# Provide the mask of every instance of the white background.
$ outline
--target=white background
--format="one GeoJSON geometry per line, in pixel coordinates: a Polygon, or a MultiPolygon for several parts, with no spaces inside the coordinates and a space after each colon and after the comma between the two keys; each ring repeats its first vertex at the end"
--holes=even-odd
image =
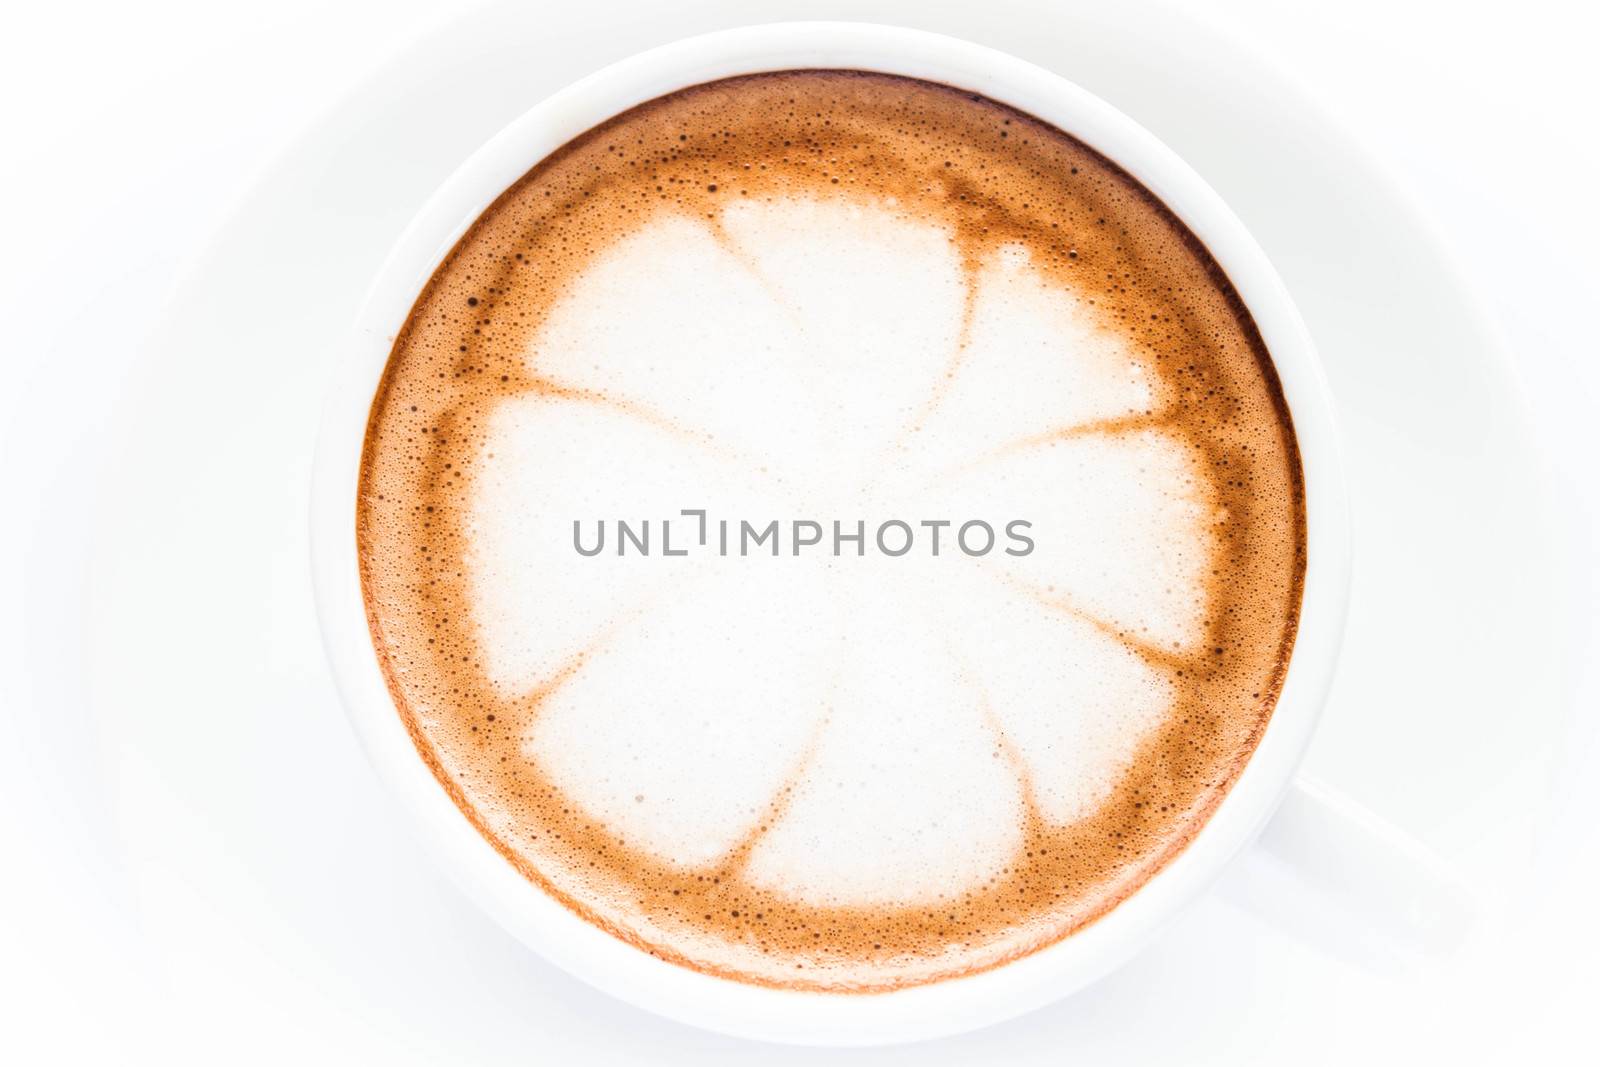
{"type": "MultiPolygon", "coordinates": [[[[115,762],[119,733],[138,721],[113,678],[78,671],[85,649],[118,642],[93,620],[115,591],[96,567],[59,565],[119,521],[149,532],[187,519],[140,492],[140,471],[119,471],[115,492],[101,492],[107,428],[141,424],[125,407],[167,302],[260,174],[308,125],[395,55],[456,17],[461,9],[431,0],[285,0],[253,7],[192,2],[20,4],[7,0],[0,37],[0,556],[0,856],[0,1061],[272,1060],[538,1062],[583,1052],[600,1059],[740,1062],[751,1047],[650,1019],[570,983],[481,920],[409,847],[346,735],[331,749],[228,722],[229,703],[264,679],[237,675],[213,692],[216,716],[188,750],[195,762],[270,761],[284,791],[222,821],[152,768],[115,762]],[[269,839],[282,810],[306,817],[298,781],[341,782],[317,795],[325,833],[250,851],[238,841],[269,839]],[[369,900],[339,873],[356,867],[393,873],[392,893],[369,900]],[[216,856],[252,855],[199,876],[169,855],[178,845],[216,856]],[[128,796],[172,823],[155,831],[126,824],[128,796]],[[404,924],[421,913],[452,925],[419,937],[404,924]]],[[[1573,589],[1593,603],[1600,373],[1600,195],[1594,17],[1581,4],[1531,0],[1513,6],[1384,0],[1307,5],[1258,0],[1215,0],[1189,9],[1272,60],[1365,143],[1433,223],[1514,356],[1549,455],[1573,589]]],[[[1496,901],[1495,937],[1460,957],[1390,969],[1351,966],[1314,947],[1269,941],[1240,904],[1209,904],[1105,986],[1019,1023],[918,1050],[928,1060],[1092,1058],[1133,1062],[1379,1061],[1433,1053],[1462,1058],[1588,1057],[1600,941],[1596,646],[1590,630],[1560,685],[1548,794],[1516,899],[1496,901]],[[1186,989],[1204,971],[1163,962],[1206,952],[1250,955],[1238,989],[1186,989]],[[1238,1001],[1235,1011],[1184,1010],[1219,999],[1238,1001]]],[[[265,610],[300,597],[301,562],[230,558],[225,545],[197,560],[217,601],[258,596],[265,610]]],[[[183,412],[152,407],[145,418],[176,429],[175,461],[206,462],[207,440],[182,438],[183,412]]],[[[316,635],[284,631],[259,656],[297,662],[316,635]]],[[[326,676],[309,669],[290,692],[319,708],[329,701],[326,676]]],[[[1516,673],[1518,662],[1428,662],[1418,669],[1516,673]]],[[[1391,772],[1389,790],[1427,792],[1429,767],[1391,772]]],[[[148,625],[160,631],[171,610],[204,611],[204,603],[149,604],[148,625]]],[[[750,19],[807,12],[796,5],[752,5],[750,19]]],[[[585,18],[582,4],[550,6],[551,22],[585,18]]],[[[201,672],[176,646],[164,670],[201,672]]],[[[1525,619],[1531,631],[1573,620],[1525,619]]]]}

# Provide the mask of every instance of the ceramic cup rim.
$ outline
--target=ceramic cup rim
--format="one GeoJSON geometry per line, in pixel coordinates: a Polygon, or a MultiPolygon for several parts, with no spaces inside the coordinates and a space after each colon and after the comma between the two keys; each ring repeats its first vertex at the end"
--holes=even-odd
{"type": "Polygon", "coordinates": [[[348,717],[380,777],[410,816],[437,862],[475,902],[535,951],[577,977],[627,1002],[685,1023],[744,1037],[803,1044],[862,1045],[926,1039],[994,1024],[1070,994],[1114,969],[1203,892],[1260,830],[1288,787],[1320,716],[1342,637],[1351,563],[1348,505],[1331,397],[1309,335],[1282,281],[1244,226],[1196,172],[1138,124],[1058,74],[986,47],[925,31],[865,23],[804,22],[760,25],[692,37],[617,62],[538,103],[461,164],[407,227],[369,290],[330,391],[315,459],[310,509],[313,583],[324,643],[348,717]],[[1306,489],[1307,565],[1298,635],[1276,710],[1240,777],[1187,847],[1130,897],[1085,929],[1031,955],[974,975],[888,992],[844,994],[777,989],[714,977],[659,960],[588,923],[518,873],[463,817],[422,760],[393,705],[371,639],[357,568],[354,515],[361,449],[371,404],[395,337],[433,271],[481,212],[531,167],[570,139],[636,105],[681,88],[738,75],[789,69],[852,69],[911,76],[980,93],[1063,129],[1126,169],[1172,210],[1209,249],[1249,309],[1271,354],[1295,427],[1306,489]]]}

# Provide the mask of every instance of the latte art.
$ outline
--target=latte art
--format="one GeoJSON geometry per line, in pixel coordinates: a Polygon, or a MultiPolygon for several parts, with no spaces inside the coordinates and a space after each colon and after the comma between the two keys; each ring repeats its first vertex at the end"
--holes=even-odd
{"type": "Polygon", "coordinates": [[[395,343],[369,422],[356,515],[363,585],[374,640],[395,704],[421,755],[463,814],[526,877],[588,921],[667,961],[751,983],[840,992],[898,988],[988,969],[1070,936],[1137,890],[1196,834],[1238,775],[1272,713],[1296,631],[1305,561],[1304,499],[1294,433],[1267,351],[1227,280],[1194,235],[1125,172],[1066,134],[992,101],[944,86],[857,71],[796,71],[717,81],[644,104],[583,135],[535,167],[482,215],[435,272],[395,343]]]}

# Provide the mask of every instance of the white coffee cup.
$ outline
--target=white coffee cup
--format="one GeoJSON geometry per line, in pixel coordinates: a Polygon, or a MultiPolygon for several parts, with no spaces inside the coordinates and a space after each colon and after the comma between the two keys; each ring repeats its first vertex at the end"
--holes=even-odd
{"type": "Polygon", "coordinates": [[[813,1044],[869,1044],[920,1039],[972,1029],[1032,1010],[1089,984],[1121,963],[1210,885],[1229,862],[1257,836],[1290,788],[1329,689],[1344,622],[1351,563],[1346,493],[1330,396],[1312,342],[1281,280],[1243,225],[1197,174],[1141,126],[1063,78],[1010,56],[952,38],[899,28],[845,23],[792,23],[727,31],[678,42],[611,65],[535,106],[460,166],[403,234],[368,295],[326,413],[316,463],[312,502],[313,574],[325,642],[348,713],[375,767],[411,814],[443,866],[468,894],[518,938],[570,973],[626,1001],[680,1021],[747,1037],[813,1044]],[[536,163],[574,137],[628,108],[674,90],[733,75],[804,68],[859,69],[916,77],[981,93],[1059,127],[1121,165],[1168,206],[1211,251],[1253,316],[1277,369],[1298,438],[1306,490],[1308,558],[1298,636],[1275,713],[1243,773],[1202,830],[1176,859],[1103,919],[1047,948],[987,972],[892,992],[854,995],[781,990],[713,977],[659,960],[582,920],[516,871],[468,822],[425,766],[390,698],[371,639],[357,568],[355,513],[360,454],[370,407],[393,340],[434,269],[483,209],[536,163]]]}

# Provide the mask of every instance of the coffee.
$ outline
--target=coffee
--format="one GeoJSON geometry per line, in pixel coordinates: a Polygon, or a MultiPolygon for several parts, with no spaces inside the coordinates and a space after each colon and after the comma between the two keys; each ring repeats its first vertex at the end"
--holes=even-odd
{"type": "Polygon", "coordinates": [[[1134,178],[1068,135],[992,100],[930,82],[852,71],[792,71],[713,82],[646,103],[577,138],[534,168],[485,211],[433,274],[396,341],[370,415],[356,512],[362,581],[373,637],[395,704],[422,757],[467,819],[525,876],[589,921],[655,955],[709,973],[767,985],[843,992],[893,989],[988,969],[1063,939],[1118,905],[1182,850],[1236,779],[1271,716],[1296,631],[1307,538],[1294,431],[1269,357],[1248,313],[1203,245],[1134,178]]]}

